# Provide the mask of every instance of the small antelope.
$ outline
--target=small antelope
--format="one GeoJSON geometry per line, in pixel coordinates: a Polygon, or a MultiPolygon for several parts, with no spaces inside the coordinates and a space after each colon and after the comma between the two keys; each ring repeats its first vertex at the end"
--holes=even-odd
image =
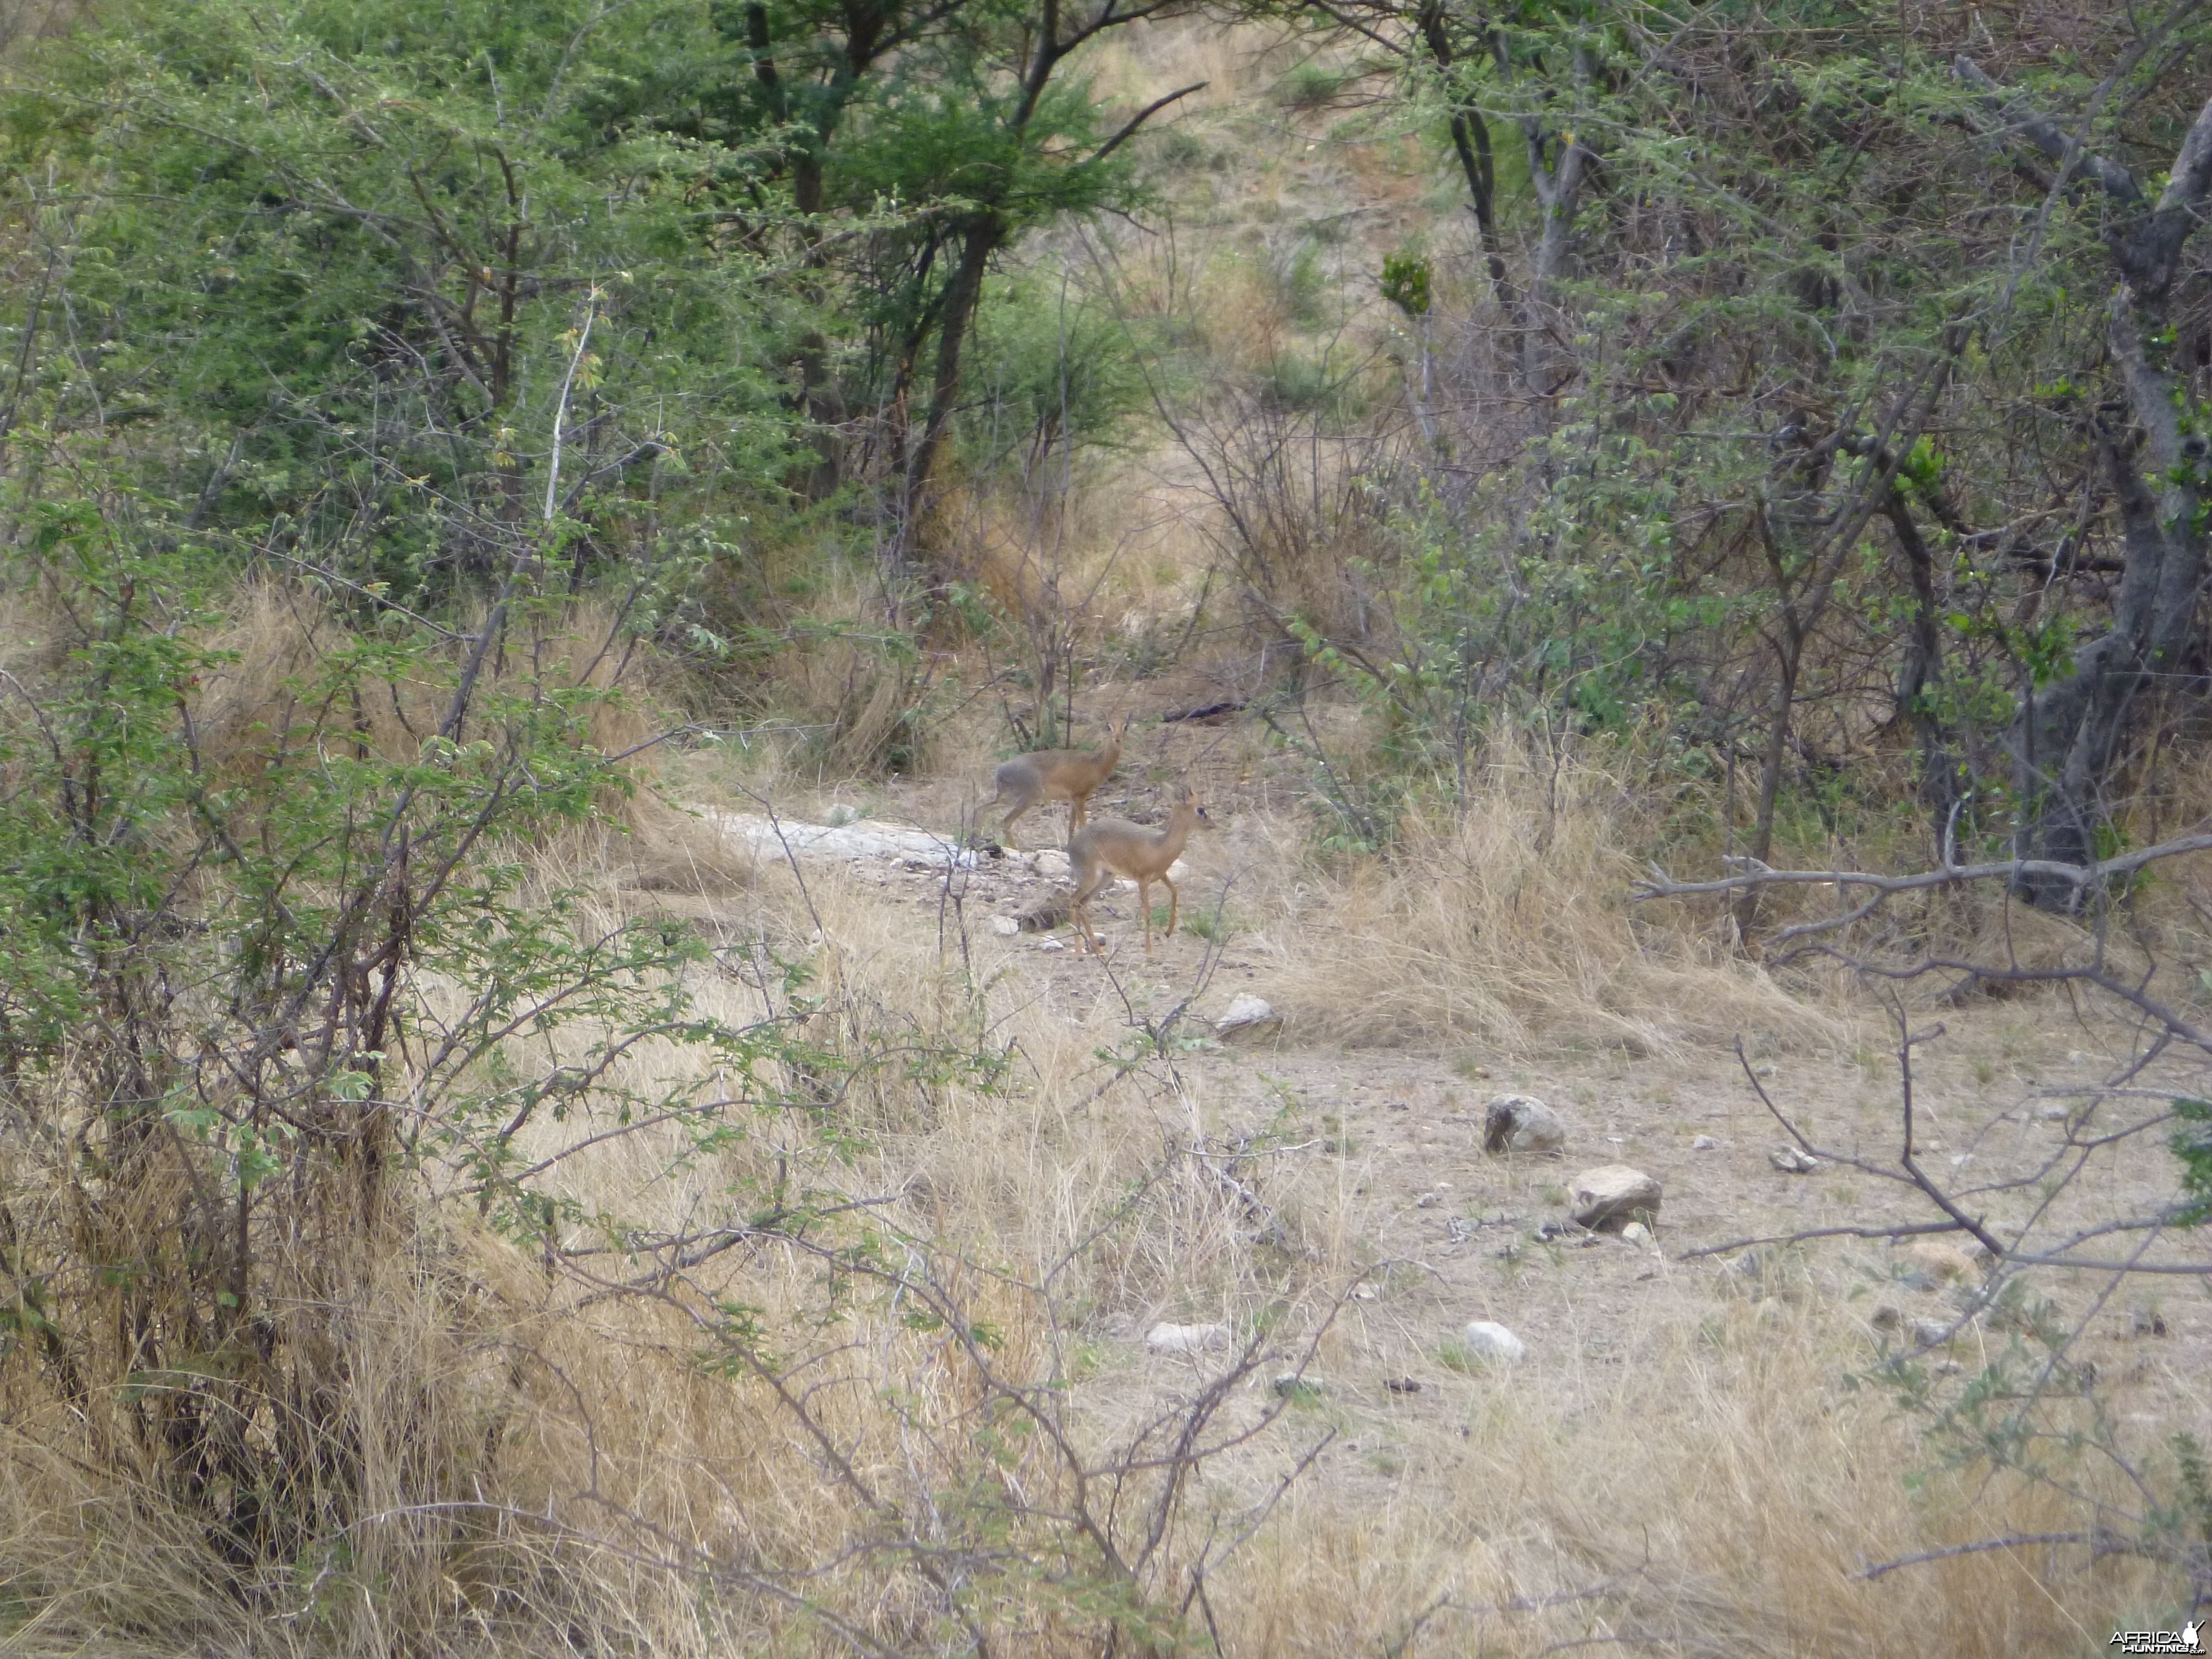
{"type": "Polygon", "coordinates": [[[994,775],[996,792],[990,806],[1010,799],[1015,803],[1003,822],[1002,835],[1011,844],[1013,823],[1026,811],[1045,799],[1066,799],[1070,804],[1070,834],[1080,830],[1087,819],[1087,799],[1106,781],[1118,763],[1130,718],[1126,712],[1112,720],[1106,744],[1097,750],[1066,750],[1033,751],[1000,763],[994,775]]]}
{"type": "Polygon", "coordinates": [[[1087,919],[1088,901],[1110,873],[1137,881],[1144,920],[1146,957],[1152,955],[1152,935],[1149,894],[1150,883],[1158,879],[1170,893],[1170,912],[1165,935],[1173,937],[1179,914],[1179,894],[1166,872],[1180,855],[1194,827],[1212,823],[1194,792],[1183,787],[1165,827],[1155,831],[1114,818],[1098,821],[1073,836],[1067,850],[1078,886],[1070,909],[1091,951],[1103,955],[1103,948],[1087,919]]]}

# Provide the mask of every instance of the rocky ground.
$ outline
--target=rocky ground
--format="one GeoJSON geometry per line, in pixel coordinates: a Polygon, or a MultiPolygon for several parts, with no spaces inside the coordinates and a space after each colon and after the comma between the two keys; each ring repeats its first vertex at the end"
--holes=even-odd
{"type": "MultiPolygon", "coordinates": [[[[866,820],[834,827],[724,818],[760,853],[989,944],[997,994],[1090,1030],[1104,1013],[1128,1028],[1179,1014],[1176,1058],[1153,1081],[1108,1089],[1079,1111],[1209,1150],[1209,1162],[1241,1196],[1257,1250],[1336,1263],[1340,1297],[1302,1301],[1239,1411],[1256,1416],[1263,1385],[1285,1392],[1325,1445],[1315,1466],[1344,1494],[1450,1489],[1455,1446],[1500,1388],[1540,1389],[1565,1421],[1610,1396],[1625,1369],[1673,1364],[1714,1326],[1823,1324],[1869,1364],[1881,1352],[1919,1349],[1938,1375],[1972,1370],[2008,1340],[2007,1310],[1980,1304],[1985,1265],[1962,1235],[1889,1241],[1880,1231],[1941,1218],[1927,1199],[1897,1180],[1901,1097],[1894,1036],[1869,1018],[1867,1043],[1849,1052],[1522,1056],[1316,1045],[1249,994],[1259,966],[1232,936],[1208,938],[1215,871],[1186,879],[1183,931],[1143,956],[1131,884],[1093,904],[1109,954],[1094,959],[1062,926],[1066,859],[1054,848],[969,852],[928,831],[866,820]],[[1634,1189],[1615,1214],[1595,1214],[1587,1189],[1613,1181],[1634,1189]],[[1799,1244],[1715,1249],[1821,1230],[1851,1230],[1799,1244]],[[1778,1109],[1815,1146],[1844,1159],[1810,1157],[1776,1117],[1778,1109]]],[[[1952,1009],[1914,1057],[1917,1148],[1925,1167],[1976,1213],[2009,1227],[2044,1201],[2040,1188],[1990,1189],[2081,1157],[2087,1163],[2042,1226],[2150,1206],[2172,1190],[2172,1164],[2140,1140],[2118,1156],[2087,1151],[2100,1133],[2156,1102],[2100,1087],[2128,1063],[2124,1032],[2049,1005],[2013,1001],[1952,1009]]],[[[2112,1399],[2145,1422],[2212,1430],[2212,1306],[2198,1281],[2069,1273],[2039,1284],[2087,1323],[2066,1357],[2116,1383],[2112,1399]]],[[[1131,1421],[1194,1387],[1234,1339],[1236,1286],[1200,1276],[1171,1298],[1104,1316],[1092,1407],[1131,1421]]],[[[2179,1237],[2154,1247],[2152,1259],[2202,1259],[2207,1241],[2179,1237]]],[[[1263,1480],[1258,1467],[1220,1477],[1236,1486],[1263,1480]]],[[[2155,1073],[2133,1079],[2154,1097],[2155,1073]]]]}

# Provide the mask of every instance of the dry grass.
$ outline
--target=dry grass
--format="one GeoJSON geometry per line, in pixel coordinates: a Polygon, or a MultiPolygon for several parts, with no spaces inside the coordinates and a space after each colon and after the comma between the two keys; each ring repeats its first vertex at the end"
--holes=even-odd
{"type": "MultiPolygon", "coordinates": [[[[1851,1577],[1865,1562],[1990,1534],[2077,1527],[2045,1497],[1966,1479],[1912,1492],[1899,1478],[1929,1455],[1886,1398],[1839,1386],[1869,1351],[1838,1281],[1785,1300],[1723,1302],[1683,1273],[1510,1372],[1437,1376],[1429,1358],[1457,1316],[1412,1278],[1351,1319],[1336,1311],[1374,1218],[1359,1170],[1309,1140],[1267,1188],[1310,1255],[1270,1246],[1212,1181],[1187,1165],[1130,1206],[1131,1188],[1204,1118],[1196,1084],[1142,1072],[1101,1096],[1097,1049],[1127,1036],[1118,1000],[1026,983],[1014,942],[949,939],[923,907],[887,903],[866,878],[769,871],[719,907],[726,926],[811,959],[811,1038],[831,1054],[972,1042],[978,1021],[1019,1063],[1000,1086],[875,1073],[836,1109],[860,1141],[850,1164],[811,1166],[834,1192],[899,1197],[880,1214],[996,1338],[1004,1376],[1065,1382],[1073,1432],[1100,1458],[1196,1379],[1190,1364],[1133,1355],[1133,1337],[1154,1318],[1272,1319],[1285,1355],[1333,1316],[1319,1358],[1328,1390],[1256,1443],[1210,1461],[1183,1534],[1236,1535],[1299,1453],[1330,1428],[1339,1441],[1208,1582],[1208,1613],[1228,1655],[1536,1653],[1597,1638],[1656,1655],[1937,1650],[1986,1658],[2075,1650],[2164,1589],[2146,1569],[2073,1551],[1984,1553],[1866,1583],[1851,1577]],[[1432,1378],[1410,1403],[1370,1380],[1412,1367],[1432,1378]]],[[[418,1241],[362,1275],[339,1323],[358,1394],[347,1408],[387,1486],[355,1545],[384,1589],[309,1561],[250,1619],[224,1599],[204,1545],[155,1492],[94,1475],[62,1402],[10,1408],[0,1596],[37,1613],[9,1636],[15,1652],[490,1653],[623,1650],[658,1659],[734,1650],[839,1654],[852,1645],[752,1582],[751,1572],[816,1561],[809,1594],[878,1641],[930,1646],[932,1591],[910,1570],[837,1556],[875,1528],[767,1376],[707,1370],[706,1293],[738,1297],[779,1333],[813,1419],[860,1480],[917,1516],[974,1474],[982,1382],[958,1345],[913,1321],[898,1297],[854,1297],[825,1336],[806,1334],[823,1304],[816,1264],[787,1249],[737,1254],[668,1294],[605,1299],[574,1279],[547,1279],[459,1206],[418,1205],[404,1230],[418,1241]],[[443,1491],[424,1437],[489,1507],[460,1534],[408,1518],[443,1491]]],[[[1644,954],[1617,902],[1626,812],[1595,764],[1566,768],[1550,820],[1522,760],[1492,751],[1493,797],[1452,834],[1413,825],[1407,877],[1368,871],[1268,924],[1275,995],[1331,1033],[1322,976],[1362,975],[1361,1034],[1399,1038],[1486,1021],[1512,1035],[1683,1046],[1718,1019],[1754,1017],[1802,1036],[1836,1018],[1673,945],[1644,954]]],[[[610,1140],[569,1162],[559,1188],[586,1209],[673,1227],[722,1214],[813,1143],[806,1114],[778,1113],[704,1163],[665,1133],[610,1140]]],[[[1014,1652],[1067,1653],[1051,1587],[1016,1574],[996,1591],[1014,1652]]],[[[1040,1504],[1067,1498],[1050,1461],[1025,1451],[1005,1478],[1040,1504]]],[[[734,980],[702,987],[708,1012],[744,1021],[770,1005],[734,980]]],[[[533,1131],[547,1152],[605,1127],[586,1114],[533,1131]]],[[[664,1079],[685,1057],[669,1048],[634,1054],[638,1074],[664,1079]]],[[[1232,1404],[1228,1427],[1256,1423],[1263,1389],[1232,1404]]]]}
{"type": "Polygon", "coordinates": [[[1544,1042],[1658,1052],[1752,1030],[1787,1044],[1835,1043],[1845,1036],[1849,1020],[1833,1009],[1786,993],[1768,975],[1689,931],[1668,932],[1637,915],[1627,896],[1653,832],[1647,813],[1596,750],[1571,750],[1554,761],[1517,737],[1500,734],[1489,742],[1457,817],[1410,816],[1391,858],[1360,860],[1340,882],[1300,887],[1301,851],[1285,827],[1243,855],[1253,869],[1254,902],[1279,919],[1263,925],[1256,947],[1271,963],[1263,994],[1318,1036],[1359,1044],[1442,1042],[1470,1036],[1513,1051],[1544,1042]]]}

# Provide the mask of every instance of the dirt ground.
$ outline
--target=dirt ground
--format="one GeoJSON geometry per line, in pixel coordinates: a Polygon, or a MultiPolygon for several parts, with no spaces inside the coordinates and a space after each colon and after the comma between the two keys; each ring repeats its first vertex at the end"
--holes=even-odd
{"type": "MultiPolygon", "coordinates": [[[[1291,1368],[1325,1316],[1302,1407],[1335,1434],[1316,1468],[1332,1485],[1385,1502],[1403,1482],[1451,1484],[1448,1447],[1499,1383],[1457,1340],[1470,1319],[1504,1323],[1528,1346],[1521,1376],[1567,1419],[1609,1395],[1622,1369],[1663,1364],[1712,1320],[1820,1321],[1856,1330],[1863,1358],[1912,1343],[1915,1322],[1958,1322],[1961,1235],[1932,1256],[1875,1236],[1822,1237],[1741,1268],[1742,1253],[1711,1247],[1827,1229],[1880,1230],[1938,1218],[1929,1200],[1904,1183],[1841,1162],[1789,1174],[1771,1157],[1790,1139],[1759,1090],[1819,1146],[1894,1172],[1901,1138],[1896,1035],[1870,1007],[1850,1051],[1737,1053],[1723,1048],[1636,1057],[1619,1049],[1516,1055],[1466,1048],[1355,1049],[1303,1041],[1295,1025],[1252,1039],[1216,1038],[1211,1023],[1241,991],[1264,987],[1269,964],[1235,933],[1198,938],[1233,869],[1220,843],[1193,843],[1179,933],[1144,957],[1132,886],[1093,903],[1108,956],[1090,957],[1067,927],[1005,937],[993,921],[1049,915],[1068,884],[1036,847],[952,874],[886,861],[810,867],[807,877],[967,936],[995,1001],[1047,1012],[1077,1033],[1159,1018],[1182,1003],[1185,1045],[1162,1080],[1112,1085],[1079,1110],[1127,1131],[1224,1148],[1215,1162],[1258,1200],[1249,1223],[1285,1249],[1347,1264],[1359,1281],[1335,1310],[1309,1303],[1283,1329],[1275,1371],[1291,1368]],[[1565,1218],[1567,1184],[1582,1169],[1624,1163],[1658,1178],[1664,1194],[1652,1249],[1604,1235],[1538,1236],[1565,1218]],[[1510,1091],[1539,1096],[1566,1120],[1571,1139],[1560,1154],[1489,1156],[1481,1146],[1486,1103],[1510,1091]]],[[[2041,1190],[1990,1191],[2144,1113],[2188,1080],[2153,1068],[2116,1099],[2100,1087],[2128,1062],[2125,1031],[2044,1000],[1980,1002],[1913,1015],[1917,1147],[1928,1171],[2001,1231],[2026,1223],[2041,1190]]],[[[2117,1384],[2112,1399],[2142,1420],[2212,1434],[2212,1306],[2199,1280],[2050,1274],[2039,1289],[2092,1317],[2068,1357],[2117,1384]]],[[[1198,1281],[1168,1300],[1106,1312],[1094,1406],[1131,1419],[1189,1386],[1217,1357],[1148,1352],[1144,1337],[1155,1323],[1229,1320],[1233,1286],[1198,1281]]],[[[2151,1206],[2172,1191],[2172,1167],[2140,1139],[2088,1159],[2041,1231],[2151,1206]]],[[[1146,775],[1204,774],[1210,734],[1170,727],[1131,769],[1093,807],[1163,816],[1146,775]]],[[[1266,810],[1265,774],[1217,740],[1218,817],[1266,810]]],[[[1986,1315],[1929,1352],[1938,1370],[1972,1369],[2005,1335],[1986,1315]]],[[[2180,1235],[2156,1245],[2147,1260],[2201,1260],[2208,1241],[2180,1235]]],[[[1045,1123],[1040,1135],[1091,1133],[1097,1125],[1045,1123]]],[[[1049,842],[1061,808],[1023,836],[1049,842]]]]}

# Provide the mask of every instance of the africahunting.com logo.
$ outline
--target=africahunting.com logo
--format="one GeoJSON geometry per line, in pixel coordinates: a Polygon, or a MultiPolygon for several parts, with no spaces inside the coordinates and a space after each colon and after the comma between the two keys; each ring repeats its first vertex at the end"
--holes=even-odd
{"type": "Polygon", "coordinates": [[[2115,1652],[2126,1655],[2201,1655],[2206,1652],[2203,1630],[2193,1618],[2179,1631],[2116,1631],[2109,1645],[2115,1652]]]}

